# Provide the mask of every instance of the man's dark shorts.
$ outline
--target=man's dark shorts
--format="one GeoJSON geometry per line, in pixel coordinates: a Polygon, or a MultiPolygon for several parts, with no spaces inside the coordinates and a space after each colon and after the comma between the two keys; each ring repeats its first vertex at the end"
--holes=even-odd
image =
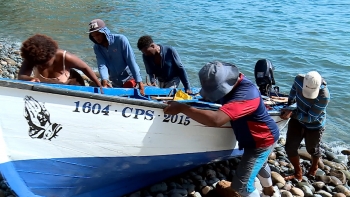
{"type": "Polygon", "coordinates": [[[307,151],[311,156],[316,157],[321,157],[320,147],[320,143],[323,132],[325,129],[324,127],[319,129],[309,129],[307,128],[297,120],[295,119],[290,119],[288,126],[287,136],[285,148],[286,152],[289,157],[293,157],[298,155],[298,149],[303,139],[305,139],[305,143],[307,151]]]}

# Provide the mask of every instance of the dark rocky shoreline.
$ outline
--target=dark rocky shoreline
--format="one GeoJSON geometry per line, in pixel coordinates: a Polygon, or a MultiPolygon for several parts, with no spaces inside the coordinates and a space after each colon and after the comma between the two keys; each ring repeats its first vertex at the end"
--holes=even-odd
{"type": "MultiPolygon", "coordinates": [[[[349,183],[350,177],[348,158],[350,154],[349,150],[342,150],[344,157],[336,155],[326,144],[322,143],[322,163],[321,161],[315,179],[310,179],[305,176],[311,164],[311,156],[306,152],[305,145],[300,145],[299,154],[304,176],[302,182],[292,181],[285,181],[281,174],[292,174],[294,170],[288,159],[284,150],[285,138],[280,138],[279,142],[269,157],[268,163],[272,171],[272,176],[273,184],[279,188],[282,197],[290,197],[294,196],[307,197],[330,197],[334,196],[337,197],[350,196],[349,183]]],[[[240,161],[239,157],[227,160],[203,165],[195,169],[178,176],[169,179],[162,182],[128,195],[124,197],[179,197],[183,196],[202,197],[220,197],[215,188],[220,180],[226,180],[230,181],[234,175],[236,168],[240,161]]],[[[261,193],[262,187],[258,179],[256,178],[255,185],[261,193]]]]}
{"type": "MultiPolygon", "coordinates": [[[[285,182],[281,174],[289,174],[293,172],[293,167],[290,163],[284,150],[285,139],[281,137],[278,144],[270,156],[268,162],[272,171],[273,184],[278,187],[283,197],[302,196],[327,197],[341,197],[345,196],[350,197],[349,182],[350,178],[349,165],[348,160],[350,160],[350,150],[343,150],[342,155],[338,155],[325,143],[322,144],[322,161],[319,166],[315,179],[308,179],[305,175],[302,182],[290,181],[285,182]]],[[[235,169],[240,161],[240,157],[200,166],[193,170],[140,190],[125,196],[132,197],[173,197],[190,196],[195,197],[208,196],[219,197],[220,195],[216,192],[215,188],[220,180],[231,180],[235,173],[235,169]]],[[[5,78],[16,79],[22,61],[19,50],[19,45],[0,41],[0,77],[5,78]]],[[[306,151],[304,145],[300,146],[299,153],[304,174],[306,173],[311,164],[311,157],[306,151]]],[[[7,185],[0,173],[0,197],[12,197],[16,196],[7,185]]],[[[261,191],[261,186],[257,178],[256,185],[261,191]]]]}

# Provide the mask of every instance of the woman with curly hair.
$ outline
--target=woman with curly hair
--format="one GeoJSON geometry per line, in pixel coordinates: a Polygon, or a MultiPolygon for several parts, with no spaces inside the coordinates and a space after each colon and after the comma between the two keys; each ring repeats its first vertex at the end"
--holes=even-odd
{"type": "Polygon", "coordinates": [[[28,39],[22,43],[21,51],[21,55],[23,59],[22,65],[18,75],[18,79],[23,80],[35,82],[56,83],[62,84],[79,85],[85,85],[84,81],[78,72],[73,69],[80,70],[98,86],[102,88],[101,84],[96,75],[92,70],[86,63],[76,56],[63,50],[58,48],[58,43],[51,38],[45,35],[40,34],[36,34],[28,39]]]}

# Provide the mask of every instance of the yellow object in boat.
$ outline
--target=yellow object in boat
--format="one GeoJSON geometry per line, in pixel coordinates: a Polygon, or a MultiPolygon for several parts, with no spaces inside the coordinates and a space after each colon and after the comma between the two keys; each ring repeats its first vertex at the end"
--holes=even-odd
{"type": "Polygon", "coordinates": [[[174,97],[174,101],[181,100],[192,100],[192,96],[189,95],[181,90],[178,90],[175,95],[174,97]]]}

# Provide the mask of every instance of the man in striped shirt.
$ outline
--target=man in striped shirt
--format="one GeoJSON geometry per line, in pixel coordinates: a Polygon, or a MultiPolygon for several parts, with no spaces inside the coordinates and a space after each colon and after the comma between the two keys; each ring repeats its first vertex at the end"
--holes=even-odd
{"type": "Polygon", "coordinates": [[[289,159],[294,167],[295,171],[294,175],[285,177],[286,180],[295,179],[302,181],[302,170],[300,164],[298,153],[298,148],[302,140],[305,139],[305,143],[307,151],[312,157],[312,164],[308,173],[309,176],[315,176],[318,167],[318,163],[321,156],[320,148],[320,143],[322,135],[325,129],[326,115],[326,108],[330,100],[330,95],[325,81],[318,72],[312,71],[304,75],[299,75],[295,77],[295,80],[290,92],[288,102],[290,105],[294,100],[297,105],[297,109],[292,111],[288,110],[283,110],[281,114],[281,119],[290,119],[288,127],[285,149],[289,159]]]}

